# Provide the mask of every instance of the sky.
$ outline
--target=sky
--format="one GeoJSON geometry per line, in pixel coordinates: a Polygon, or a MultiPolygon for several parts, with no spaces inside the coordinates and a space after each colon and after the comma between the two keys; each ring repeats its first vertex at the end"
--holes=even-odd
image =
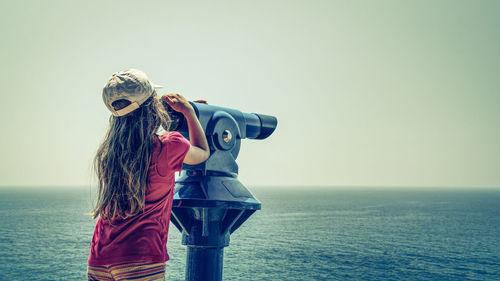
{"type": "Polygon", "coordinates": [[[190,100],[205,99],[211,104],[275,116],[279,119],[276,131],[266,140],[243,140],[238,160],[240,181],[248,186],[307,187],[312,186],[465,187],[500,187],[500,1],[332,1],[260,1],[29,1],[0,1],[0,81],[2,86],[0,108],[0,186],[86,186],[96,184],[92,169],[92,158],[106,130],[110,113],[101,101],[102,85],[112,73],[129,68],[143,69],[154,83],[166,86],[159,93],[180,93],[190,100]]]}

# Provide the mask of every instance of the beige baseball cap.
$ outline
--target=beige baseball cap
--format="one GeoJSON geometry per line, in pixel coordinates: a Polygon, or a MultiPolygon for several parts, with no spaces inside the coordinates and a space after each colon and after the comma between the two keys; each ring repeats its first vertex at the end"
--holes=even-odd
{"type": "Polygon", "coordinates": [[[103,100],[108,109],[111,111],[114,116],[123,116],[128,114],[139,108],[141,104],[145,102],[148,98],[152,96],[156,88],[161,88],[164,86],[156,85],[150,81],[144,72],[136,69],[130,69],[119,72],[113,73],[106,82],[103,88],[103,100]],[[126,100],[131,101],[129,105],[119,110],[115,110],[112,104],[118,100],[126,100]]]}

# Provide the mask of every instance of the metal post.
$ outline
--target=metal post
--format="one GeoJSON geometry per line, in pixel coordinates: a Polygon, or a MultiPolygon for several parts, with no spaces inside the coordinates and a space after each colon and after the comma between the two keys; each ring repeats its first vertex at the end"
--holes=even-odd
{"type": "Polygon", "coordinates": [[[223,247],[213,248],[208,248],[193,246],[188,246],[187,253],[186,276],[185,281],[215,281],[222,280],[223,262],[223,247]]]}

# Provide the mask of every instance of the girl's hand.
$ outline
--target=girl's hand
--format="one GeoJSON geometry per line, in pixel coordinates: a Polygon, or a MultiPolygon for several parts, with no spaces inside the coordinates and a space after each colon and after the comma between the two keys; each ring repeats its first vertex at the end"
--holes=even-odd
{"type": "Polygon", "coordinates": [[[205,104],[208,104],[206,100],[202,100],[200,99],[198,100],[194,100],[193,102],[205,104]]]}
{"type": "Polygon", "coordinates": [[[182,95],[174,93],[170,93],[172,94],[167,94],[162,96],[162,98],[172,109],[185,115],[187,115],[193,113],[194,111],[193,107],[191,105],[182,95]]]}

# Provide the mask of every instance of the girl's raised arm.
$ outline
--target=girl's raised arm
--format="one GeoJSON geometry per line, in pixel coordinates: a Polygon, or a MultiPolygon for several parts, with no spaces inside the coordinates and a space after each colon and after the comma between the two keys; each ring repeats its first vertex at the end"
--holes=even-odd
{"type": "Polygon", "coordinates": [[[191,146],[189,150],[184,159],[184,163],[191,165],[199,164],[207,160],[210,155],[210,151],[206,137],[204,132],[193,108],[189,103],[182,95],[178,94],[168,94],[161,97],[174,110],[179,112],[183,114],[188,124],[189,136],[191,146]]]}

